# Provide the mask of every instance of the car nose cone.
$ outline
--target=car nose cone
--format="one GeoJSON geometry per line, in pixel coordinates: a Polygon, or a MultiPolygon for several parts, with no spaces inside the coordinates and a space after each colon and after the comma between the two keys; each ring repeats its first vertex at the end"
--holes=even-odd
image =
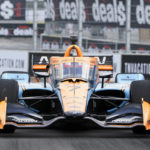
{"type": "Polygon", "coordinates": [[[84,112],[74,111],[68,111],[63,114],[67,117],[73,117],[74,118],[79,117],[83,117],[85,113],[84,112]]]}

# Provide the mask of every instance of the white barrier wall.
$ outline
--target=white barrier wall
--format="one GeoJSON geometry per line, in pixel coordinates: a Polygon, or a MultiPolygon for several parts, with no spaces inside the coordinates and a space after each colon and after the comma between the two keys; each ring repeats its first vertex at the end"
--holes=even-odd
{"type": "Polygon", "coordinates": [[[27,72],[28,70],[28,52],[26,51],[21,51],[23,50],[17,51],[12,51],[4,50],[0,50],[0,74],[5,71],[23,71],[27,72]]]}
{"type": "MultiPolygon", "coordinates": [[[[103,63],[107,65],[109,64],[113,64],[113,77],[112,81],[114,81],[116,74],[121,73],[142,73],[147,78],[145,79],[150,79],[150,55],[134,54],[123,54],[115,53],[107,54],[103,53],[97,54],[91,54],[87,53],[83,55],[86,56],[94,56],[99,57],[101,63],[103,63]]],[[[22,50],[18,51],[4,50],[0,50],[0,74],[4,71],[22,71],[29,72],[29,74],[32,74],[32,69],[33,61],[35,61],[39,62],[40,58],[43,56],[48,58],[48,61],[51,56],[63,56],[64,54],[65,53],[56,52],[58,53],[52,52],[41,52],[39,51],[35,53],[35,52],[24,51],[22,50]]]]}

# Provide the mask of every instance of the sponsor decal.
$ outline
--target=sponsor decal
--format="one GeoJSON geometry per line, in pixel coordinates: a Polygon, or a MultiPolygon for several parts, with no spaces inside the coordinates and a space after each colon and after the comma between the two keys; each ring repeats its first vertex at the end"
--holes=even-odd
{"type": "Polygon", "coordinates": [[[138,116],[132,116],[134,117],[126,118],[121,118],[114,120],[112,120],[112,123],[131,123],[137,121],[139,121],[137,120],[142,118],[138,116]]]}
{"type": "Polygon", "coordinates": [[[18,123],[37,123],[38,121],[34,119],[30,118],[20,118],[15,116],[11,116],[8,118],[10,118],[14,121],[18,123]]]}

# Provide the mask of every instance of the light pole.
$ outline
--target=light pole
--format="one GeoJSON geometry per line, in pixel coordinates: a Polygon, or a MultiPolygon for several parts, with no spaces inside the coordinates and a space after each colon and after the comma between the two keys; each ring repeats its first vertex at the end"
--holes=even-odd
{"type": "Polygon", "coordinates": [[[130,44],[131,40],[130,42],[131,38],[131,0],[126,0],[126,18],[127,16],[126,23],[126,52],[130,52],[131,50],[131,45],[130,44]]]}
{"type": "Polygon", "coordinates": [[[33,13],[33,50],[36,51],[37,51],[37,12],[38,0],[33,0],[34,7],[33,10],[34,8],[33,13]]]}
{"type": "Polygon", "coordinates": [[[78,17],[79,15],[78,22],[78,41],[79,47],[82,47],[82,32],[83,28],[82,15],[82,9],[81,11],[82,7],[82,1],[80,0],[78,0],[78,17]]]}

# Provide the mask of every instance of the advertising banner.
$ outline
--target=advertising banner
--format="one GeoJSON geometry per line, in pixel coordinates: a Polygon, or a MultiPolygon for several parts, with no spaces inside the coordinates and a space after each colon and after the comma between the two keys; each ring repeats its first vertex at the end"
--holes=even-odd
{"type": "MultiPolygon", "coordinates": [[[[82,14],[83,23],[96,24],[96,23],[104,26],[108,25],[109,26],[114,26],[125,27],[126,23],[126,0],[81,0],[82,2],[81,10],[82,14]]],[[[51,20],[52,21],[77,21],[78,19],[78,0],[47,0],[47,14],[46,18],[51,20]]],[[[150,1],[148,0],[132,0],[131,3],[131,25],[133,28],[136,27],[138,28],[143,27],[149,28],[150,22],[150,1]]]]}
{"type": "MultiPolygon", "coordinates": [[[[81,7],[83,23],[92,23],[107,24],[124,26],[125,24],[126,19],[125,10],[125,0],[106,0],[108,1],[100,0],[80,0],[82,1],[82,5],[81,7]]],[[[78,0],[48,0],[47,9],[48,13],[47,14],[47,18],[51,19],[53,21],[77,21],[78,19],[78,0]]]]}
{"type": "MultiPolygon", "coordinates": [[[[0,36],[4,36],[19,37],[29,37],[33,36],[33,25],[31,24],[0,24],[0,36]]],[[[38,24],[38,35],[39,35],[44,32],[44,24],[38,24]]]]}
{"type": "Polygon", "coordinates": [[[150,55],[122,55],[122,73],[139,73],[144,74],[144,75],[146,79],[150,79],[150,55]]]}
{"type": "Polygon", "coordinates": [[[131,14],[132,14],[131,17],[131,25],[134,29],[134,27],[140,28],[141,27],[145,28],[149,28],[150,22],[150,1],[148,0],[132,0],[131,3],[132,3],[131,10],[132,11],[131,14]]]}
{"type": "Polygon", "coordinates": [[[28,70],[28,52],[22,51],[11,51],[1,50],[0,53],[0,74],[4,71],[23,71],[27,72],[28,70]]]}
{"type": "Polygon", "coordinates": [[[18,0],[0,0],[0,20],[25,20],[25,10],[26,4],[25,0],[20,0],[22,1],[18,0]]]}

